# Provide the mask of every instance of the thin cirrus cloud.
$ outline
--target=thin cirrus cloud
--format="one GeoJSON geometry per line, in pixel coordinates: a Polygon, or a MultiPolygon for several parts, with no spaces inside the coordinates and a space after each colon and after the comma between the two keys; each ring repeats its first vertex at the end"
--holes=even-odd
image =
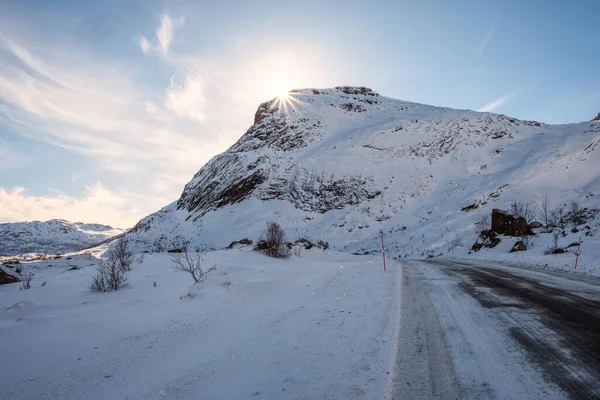
{"type": "Polygon", "coordinates": [[[183,27],[183,19],[163,13],[151,40],[145,37],[139,42],[142,51],[155,53],[159,58],[146,58],[144,62],[161,62],[163,68],[172,69],[172,80],[164,82],[163,90],[147,90],[137,74],[136,66],[100,57],[84,45],[74,48],[73,41],[53,37],[53,47],[44,46],[44,36],[30,31],[27,40],[15,35],[5,24],[0,29],[0,55],[4,64],[0,74],[0,117],[11,132],[28,140],[40,141],[81,154],[91,165],[94,173],[89,180],[102,182],[102,190],[87,181],[84,197],[71,197],[65,188],[55,187],[60,195],[34,196],[35,188],[13,190],[1,187],[0,208],[15,210],[16,204],[37,204],[41,211],[13,212],[8,214],[12,220],[55,218],[78,219],[87,222],[105,222],[121,227],[130,226],[137,219],[176,199],[184,185],[209,158],[231,145],[251,123],[257,105],[283,91],[299,87],[326,86],[335,78],[320,71],[336,71],[336,68],[317,68],[328,62],[328,51],[316,45],[293,49],[267,46],[261,51],[234,44],[217,58],[202,58],[193,53],[174,52],[171,48],[177,29],[183,27]],[[95,201],[101,193],[113,193],[118,202],[95,201]],[[116,206],[119,201],[128,206],[116,206]],[[81,214],[72,214],[75,208],[81,214]]]}
{"type": "Polygon", "coordinates": [[[174,18],[165,12],[160,17],[160,25],[156,28],[154,41],[149,40],[144,36],[140,36],[139,41],[139,45],[141,49],[145,54],[149,54],[155,50],[162,54],[163,56],[168,57],[171,45],[173,41],[175,32],[176,29],[184,25],[185,19],[182,17],[174,18]]]}
{"type": "Polygon", "coordinates": [[[504,95],[489,103],[488,103],[481,107],[477,109],[477,111],[482,112],[492,112],[496,111],[514,97],[515,93],[511,91],[511,93],[504,95]]]}
{"type": "MultiPolygon", "coordinates": [[[[0,117],[9,130],[26,139],[44,142],[85,155],[98,172],[96,179],[102,179],[102,170],[117,171],[120,177],[119,185],[109,185],[105,190],[119,190],[114,187],[137,185],[138,189],[146,194],[142,207],[147,214],[173,200],[193,173],[212,155],[226,148],[230,138],[210,136],[198,129],[203,110],[204,95],[198,82],[192,80],[184,82],[183,86],[168,86],[165,92],[150,96],[136,87],[134,78],[118,65],[107,60],[99,60],[83,50],[69,51],[58,46],[52,49],[52,58],[44,47],[25,42],[19,38],[11,37],[0,30],[0,55],[3,59],[3,67],[0,73],[0,117]],[[160,199],[160,203],[147,199],[160,199]]],[[[72,214],[72,204],[80,204],[74,199],[63,196],[27,196],[0,188],[5,192],[0,201],[0,209],[10,210],[22,200],[24,205],[35,199],[41,210],[53,211],[41,214],[12,212],[1,215],[9,215],[12,220],[54,218],[69,219],[72,214]]],[[[132,217],[124,218],[119,209],[103,202],[90,202],[90,196],[79,200],[91,206],[79,208],[83,214],[87,209],[88,217],[78,216],[80,220],[98,222],[99,214],[103,220],[125,221],[129,224],[141,215],[132,212],[132,217]]],[[[161,32],[161,48],[167,50],[171,39],[166,28],[156,30],[161,32]]],[[[133,192],[124,192],[121,197],[128,197],[133,192]]],[[[2,151],[10,151],[3,144],[2,151]]]]}
{"type": "Polygon", "coordinates": [[[478,51],[482,51],[487,47],[494,30],[494,25],[491,25],[486,35],[477,47],[478,51]]]}

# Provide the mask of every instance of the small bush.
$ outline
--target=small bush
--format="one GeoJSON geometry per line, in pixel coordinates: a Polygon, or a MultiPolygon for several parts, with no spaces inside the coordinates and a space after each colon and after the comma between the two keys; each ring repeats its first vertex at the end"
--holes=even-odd
{"type": "Polygon", "coordinates": [[[533,245],[534,241],[534,236],[532,235],[523,235],[519,237],[519,238],[525,248],[525,250],[529,250],[533,245]]]}
{"type": "Polygon", "coordinates": [[[31,289],[32,285],[31,285],[33,277],[33,274],[31,273],[24,273],[26,274],[22,275],[22,283],[20,289],[22,290],[26,290],[31,289]]]}
{"type": "Polygon", "coordinates": [[[565,229],[566,223],[566,219],[565,215],[564,208],[560,207],[550,212],[550,222],[551,226],[559,227],[561,229],[565,229]]]}
{"type": "Polygon", "coordinates": [[[262,232],[259,240],[254,249],[254,250],[263,252],[265,254],[270,257],[277,258],[288,258],[291,254],[290,248],[287,246],[285,233],[279,224],[273,221],[268,221],[266,228],[262,232]]]}
{"type": "Polygon", "coordinates": [[[45,287],[47,285],[47,281],[43,281],[41,285],[41,287],[45,287]]]}
{"type": "Polygon", "coordinates": [[[553,221],[552,214],[549,204],[548,193],[546,193],[545,197],[538,203],[536,205],[536,212],[539,219],[542,222],[545,232],[550,232],[553,225],[553,221]]]}
{"type": "Polygon", "coordinates": [[[206,277],[207,273],[215,269],[215,266],[206,271],[203,270],[202,265],[204,260],[201,252],[192,252],[188,251],[188,245],[186,244],[181,248],[181,252],[170,254],[175,270],[189,273],[196,283],[204,281],[206,277]]]}
{"type": "Polygon", "coordinates": [[[586,222],[586,214],[585,209],[582,209],[576,201],[572,201],[570,205],[570,209],[568,214],[568,218],[574,229],[578,226],[586,222]]]}
{"type": "Polygon", "coordinates": [[[108,255],[109,258],[115,258],[117,261],[119,267],[125,271],[130,271],[133,262],[134,256],[129,247],[129,242],[127,237],[122,237],[116,241],[113,247],[109,250],[108,255]]]}
{"type": "Polygon", "coordinates": [[[526,222],[529,223],[536,217],[536,212],[535,208],[528,203],[522,202],[516,202],[516,201],[510,204],[509,212],[513,217],[520,218],[520,217],[525,218],[526,222]]]}
{"type": "Polygon", "coordinates": [[[89,289],[93,292],[103,292],[116,291],[124,288],[128,286],[127,278],[124,269],[120,266],[119,261],[115,258],[109,258],[102,261],[97,268],[98,274],[92,278],[92,282],[89,289]]]}
{"type": "Polygon", "coordinates": [[[477,234],[481,234],[482,232],[487,231],[491,228],[491,215],[487,213],[480,212],[477,216],[477,218],[474,225],[476,230],[477,234]]]}
{"type": "Polygon", "coordinates": [[[461,238],[457,236],[449,243],[449,251],[455,250],[454,249],[457,247],[461,247],[463,246],[463,242],[461,238]]]}

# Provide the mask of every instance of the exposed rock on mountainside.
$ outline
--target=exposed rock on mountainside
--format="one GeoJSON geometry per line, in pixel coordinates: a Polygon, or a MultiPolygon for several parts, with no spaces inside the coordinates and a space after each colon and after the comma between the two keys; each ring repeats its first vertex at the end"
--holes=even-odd
{"type": "Polygon", "coordinates": [[[63,220],[56,219],[43,222],[37,221],[29,222],[7,223],[0,224],[0,256],[10,256],[28,253],[44,253],[53,254],[73,251],[96,244],[116,235],[121,234],[125,231],[100,224],[87,224],[79,222],[73,223],[63,220]]]}
{"type": "Polygon", "coordinates": [[[499,209],[493,209],[491,219],[491,230],[498,234],[512,236],[526,235],[528,232],[527,220],[523,217],[515,217],[499,209]]]}
{"type": "Polygon", "coordinates": [[[592,121],[600,121],[600,113],[598,113],[598,115],[596,117],[591,120],[592,121]]]}
{"type": "MultiPolygon", "coordinates": [[[[308,89],[292,91],[288,102],[274,99],[261,104],[256,113],[254,123],[240,139],[226,151],[207,162],[185,187],[179,200],[140,221],[129,236],[140,249],[168,249],[188,240],[199,245],[222,248],[240,237],[256,240],[265,220],[277,219],[291,238],[327,239],[335,248],[353,252],[373,251],[381,246],[379,230],[384,232],[390,253],[399,256],[422,255],[449,242],[458,234],[465,236],[465,242],[474,243],[478,236],[471,227],[478,212],[490,214],[493,208],[505,208],[514,200],[534,202],[547,191],[556,206],[600,190],[600,145],[600,125],[588,123],[552,126],[533,121],[524,121],[502,115],[436,107],[387,98],[363,87],[338,87],[331,89],[308,89]],[[477,212],[460,212],[466,205],[475,205],[477,212]]],[[[582,198],[582,205],[597,207],[598,196],[582,198]]]]}

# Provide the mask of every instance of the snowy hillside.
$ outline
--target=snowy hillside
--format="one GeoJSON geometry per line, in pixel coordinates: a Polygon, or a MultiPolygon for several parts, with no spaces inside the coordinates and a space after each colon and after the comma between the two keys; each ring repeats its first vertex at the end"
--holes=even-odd
{"type": "MultiPolygon", "coordinates": [[[[307,89],[291,92],[288,101],[274,99],[261,105],[257,111],[254,124],[231,148],[209,161],[186,186],[179,200],[140,221],[130,234],[140,249],[163,250],[187,240],[213,248],[221,248],[242,237],[257,238],[266,220],[278,220],[292,240],[302,236],[314,241],[324,239],[340,251],[373,252],[380,248],[379,230],[383,230],[392,256],[407,257],[447,254],[450,241],[458,237],[464,244],[461,254],[465,255],[477,236],[473,226],[479,212],[491,213],[492,208],[506,209],[512,201],[535,202],[548,194],[551,207],[567,206],[573,200],[583,207],[598,208],[600,202],[600,122],[593,121],[564,125],[548,125],[533,121],[522,121],[502,115],[436,107],[383,97],[366,88],[340,87],[326,90],[307,89]],[[460,211],[470,205],[472,211],[460,211]]],[[[590,234],[597,230],[598,221],[591,221],[590,234]]],[[[586,249],[598,246],[582,246],[582,257],[586,260],[586,249]]]]}
{"type": "Polygon", "coordinates": [[[124,230],[100,224],[89,224],[78,222],[73,223],[64,220],[55,219],[43,222],[37,221],[29,222],[7,223],[0,224],[0,256],[11,256],[29,253],[42,253],[53,254],[70,252],[99,243],[124,232],[124,230]]]}
{"type": "Polygon", "coordinates": [[[285,260],[272,259],[247,249],[211,252],[205,262],[217,268],[199,288],[188,288],[192,282],[189,274],[174,272],[167,254],[149,254],[141,265],[137,262],[129,276],[130,288],[114,293],[91,293],[86,290],[96,270],[97,259],[87,255],[24,264],[24,270],[34,274],[32,290],[22,291],[17,284],[0,286],[0,340],[3,344],[3,360],[11,360],[0,364],[0,390],[3,399],[145,399],[354,398],[359,394],[366,399],[383,398],[395,351],[396,312],[398,305],[396,280],[381,271],[378,259],[312,249],[302,253],[302,257],[285,260]],[[195,299],[183,298],[191,289],[197,294],[195,299]]]}

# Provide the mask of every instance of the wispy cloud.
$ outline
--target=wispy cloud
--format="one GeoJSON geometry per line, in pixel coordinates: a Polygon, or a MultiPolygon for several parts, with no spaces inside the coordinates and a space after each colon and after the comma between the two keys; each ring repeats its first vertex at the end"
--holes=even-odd
{"type": "Polygon", "coordinates": [[[478,51],[480,52],[484,50],[487,46],[490,39],[493,33],[494,29],[494,24],[492,24],[489,28],[488,32],[484,38],[482,40],[477,47],[478,51]]]}
{"type": "Polygon", "coordinates": [[[184,25],[185,19],[181,17],[174,18],[165,11],[160,17],[160,24],[155,31],[155,40],[151,41],[144,36],[139,37],[139,44],[142,51],[146,54],[148,54],[155,50],[162,54],[163,56],[168,57],[171,45],[173,41],[175,32],[176,29],[184,25]]]}
{"type": "Polygon", "coordinates": [[[477,109],[477,111],[482,112],[493,112],[500,108],[501,107],[506,103],[513,98],[516,93],[515,92],[511,92],[498,98],[495,100],[477,109]]]}
{"type": "MultiPolygon", "coordinates": [[[[233,143],[248,127],[259,104],[282,91],[300,87],[325,86],[334,78],[322,71],[338,71],[334,68],[321,68],[331,55],[323,48],[307,46],[288,48],[265,47],[262,51],[235,42],[217,58],[203,58],[194,53],[172,52],[173,32],[184,20],[164,15],[152,41],[140,40],[140,48],[170,56],[146,61],[164,63],[161,68],[172,69],[173,79],[165,82],[162,90],[151,90],[139,76],[142,67],[100,57],[80,42],[74,52],[72,39],[52,38],[53,46],[49,47],[39,34],[29,32],[27,41],[4,26],[0,30],[0,55],[2,62],[0,73],[0,119],[8,130],[27,139],[41,141],[73,151],[86,157],[95,173],[87,182],[101,180],[107,185],[104,189],[129,205],[144,204],[146,212],[154,211],[176,199],[183,187],[204,162],[233,143]],[[116,189],[127,186],[127,191],[116,189]]],[[[17,210],[18,199],[29,205],[36,199],[47,206],[47,213],[28,211],[6,213],[12,219],[76,218],[69,210],[79,204],[89,204],[88,217],[79,219],[108,221],[103,215],[115,214],[113,219],[124,218],[111,203],[90,201],[102,192],[98,190],[82,198],[73,198],[65,194],[47,197],[14,193],[0,184],[3,193],[0,210],[17,210]]],[[[39,194],[39,188],[30,187],[31,193],[39,194]]]]}
{"type": "Polygon", "coordinates": [[[165,101],[165,105],[177,115],[200,121],[204,120],[204,111],[207,104],[207,100],[205,96],[205,86],[202,79],[198,76],[188,75],[182,84],[177,84],[174,76],[171,80],[171,84],[169,88],[166,92],[165,101]]]}

